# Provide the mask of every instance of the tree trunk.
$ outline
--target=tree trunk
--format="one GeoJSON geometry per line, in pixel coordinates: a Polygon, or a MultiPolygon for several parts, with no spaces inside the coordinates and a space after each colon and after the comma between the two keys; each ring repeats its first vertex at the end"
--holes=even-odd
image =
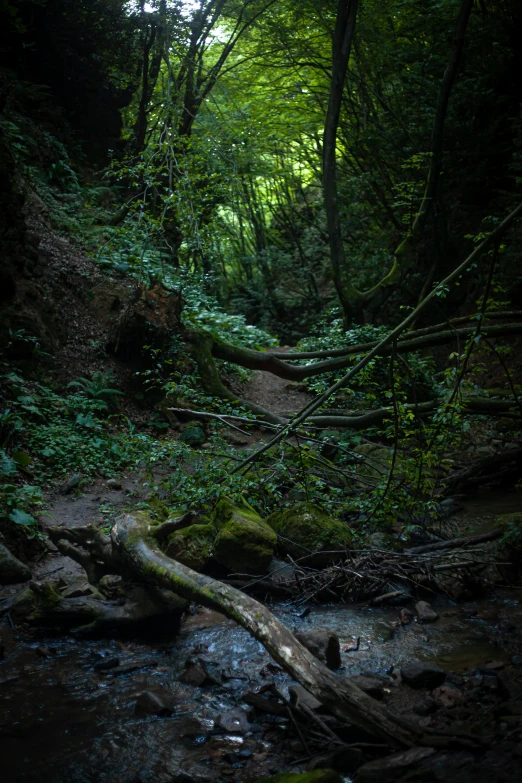
{"type": "Polygon", "coordinates": [[[346,324],[350,323],[360,310],[359,302],[360,296],[347,274],[347,261],[342,236],[340,216],[337,200],[337,135],[344,87],[355,27],[358,5],[358,0],[339,0],[332,47],[332,65],[329,102],[325,122],[323,141],[323,177],[324,199],[334,284],[342,307],[346,324]]]}
{"type": "Polygon", "coordinates": [[[366,293],[367,302],[366,312],[376,313],[400,281],[403,271],[412,265],[419,241],[428,219],[433,212],[436,201],[442,165],[444,128],[449,101],[464,48],[465,36],[474,0],[462,0],[457,21],[450,58],[444,73],[439,92],[432,131],[431,146],[431,160],[423,199],[410,231],[395,251],[392,269],[371,291],[366,293]]]}
{"type": "Polygon", "coordinates": [[[410,267],[414,260],[417,247],[428,217],[432,212],[437,194],[443,153],[443,134],[449,101],[462,55],[466,31],[474,0],[462,0],[457,21],[451,55],[442,80],[436,107],[431,140],[431,161],[424,195],[412,228],[395,251],[392,268],[377,284],[367,291],[359,291],[353,284],[342,238],[341,223],[337,200],[337,165],[336,156],[337,136],[343,92],[355,28],[358,0],[339,0],[332,49],[332,68],[329,103],[325,121],[323,141],[323,188],[334,283],[340,300],[346,326],[365,313],[371,316],[375,314],[400,282],[403,272],[410,267]]]}

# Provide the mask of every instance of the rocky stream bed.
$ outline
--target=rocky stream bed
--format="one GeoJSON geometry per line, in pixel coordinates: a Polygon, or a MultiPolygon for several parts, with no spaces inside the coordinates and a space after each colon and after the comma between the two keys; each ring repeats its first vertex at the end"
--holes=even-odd
{"type": "MultiPolygon", "coordinates": [[[[390,748],[351,725],[340,730],[334,719],[269,657],[263,646],[233,621],[200,606],[190,605],[181,618],[153,620],[144,632],[93,639],[51,629],[36,631],[14,612],[3,612],[0,628],[0,780],[10,783],[179,783],[226,781],[247,783],[282,772],[304,773],[317,768],[334,768],[339,777],[306,780],[327,783],[403,780],[414,781],[520,781],[522,770],[522,589],[501,587],[489,594],[458,603],[434,594],[401,597],[399,604],[373,607],[368,604],[310,604],[308,609],[267,594],[264,598],[273,612],[287,627],[308,637],[315,632],[338,641],[337,677],[356,677],[358,684],[397,713],[422,726],[484,737],[482,751],[418,749],[393,763],[378,758],[390,755],[390,748]],[[316,724],[296,725],[292,705],[302,708],[316,714],[316,724]],[[430,602],[434,614],[423,623],[414,608],[420,597],[430,602]],[[277,709],[261,707],[276,694],[277,709]],[[314,725],[323,726],[325,734],[314,734],[314,725]]],[[[91,523],[105,528],[119,513],[148,496],[151,484],[131,474],[108,481],[100,479],[80,492],[56,493],[49,503],[44,523],[72,528],[91,523]]],[[[456,534],[489,531],[496,515],[520,511],[520,493],[486,492],[465,503],[451,521],[456,534]]],[[[71,596],[84,594],[85,575],[81,567],[51,545],[48,553],[31,566],[33,578],[39,585],[58,581],[71,596]]],[[[280,408],[297,405],[277,378],[270,389],[280,408]]],[[[23,585],[4,586],[0,599],[6,606],[23,585]]]]}
{"type": "MultiPolygon", "coordinates": [[[[220,614],[192,605],[178,631],[172,624],[155,628],[154,639],[89,640],[54,634],[35,635],[26,625],[17,626],[8,613],[2,620],[3,659],[0,665],[0,737],[2,781],[69,783],[121,781],[127,783],[166,783],[215,780],[250,781],[285,770],[301,773],[314,765],[336,766],[347,781],[364,758],[364,751],[336,753],[334,744],[319,751],[312,737],[298,736],[289,717],[268,714],[249,704],[249,696],[273,684],[294,702],[304,695],[248,633],[220,614]]],[[[403,605],[374,608],[364,605],[316,605],[303,614],[290,603],[271,604],[274,612],[289,627],[303,633],[322,628],[338,635],[341,654],[339,677],[372,676],[364,686],[398,712],[424,725],[456,731],[484,732],[490,743],[483,754],[435,752],[424,761],[422,776],[403,779],[516,781],[522,771],[522,607],[519,590],[503,588],[486,597],[457,604],[441,597],[429,599],[439,619],[428,623],[407,620],[416,598],[403,605]],[[408,666],[423,664],[408,685],[408,666]],[[430,680],[431,664],[444,671],[430,680]]],[[[103,512],[110,498],[116,509],[124,491],[105,486],[105,497],[97,486],[78,499],[60,497],[49,512],[79,522],[96,501],[103,512]]],[[[509,511],[518,506],[517,494],[486,497],[470,503],[459,515],[464,526],[471,515],[477,528],[487,526],[493,511],[509,511]]],[[[35,577],[41,579],[49,572],[72,583],[80,577],[80,567],[55,552],[37,563],[35,577]]],[[[344,747],[369,740],[354,728],[343,737],[344,747]]],[[[377,771],[373,777],[354,777],[360,781],[393,779],[377,771]]],[[[4,588],[4,595],[16,588],[4,588]]]]}

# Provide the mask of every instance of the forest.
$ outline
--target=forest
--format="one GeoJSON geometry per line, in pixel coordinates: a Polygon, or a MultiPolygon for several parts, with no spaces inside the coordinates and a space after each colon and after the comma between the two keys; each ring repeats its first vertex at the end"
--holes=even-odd
{"type": "Polygon", "coordinates": [[[522,777],[522,127],[522,4],[509,0],[0,0],[0,777],[8,783],[371,783],[441,781],[514,783],[522,777]]]}

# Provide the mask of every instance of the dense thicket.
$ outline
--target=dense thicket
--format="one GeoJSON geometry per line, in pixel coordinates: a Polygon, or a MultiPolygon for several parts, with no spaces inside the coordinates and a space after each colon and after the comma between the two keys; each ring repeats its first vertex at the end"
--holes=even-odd
{"type": "MultiPolygon", "coordinates": [[[[72,338],[69,324],[60,323],[61,285],[77,289],[81,282],[65,268],[49,272],[37,247],[48,230],[65,236],[89,255],[105,278],[81,291],[84,305],[92,300],[103,336],[89,337],[102,373],[107,356],[132,367],[134,400],[145,407],[162,406],[154,415],[173,424],[169,407],[189,399],[193,408],[235,411],[247,369],[264,369],[324,395],[311,424],[359,430],[374,425],[373,435],[395,445],[411,442],[409,420],[433,415],[417,442],[415,459],[437,461],[436,450],[446,448],[447,426],[461,433],[469,413],[513,412],[518,403],[518,371],[497,340],[520,333],[519,223],[510,218],[509,231],[494,232],[519,201],[522,129],[520,72],[522,11],[516,0],[412,2],[371,0],[228,0],[129,2],[114,0],[3,0],[0,51],[0,208],[2,349],[8,361],[21,359],[38,345],[51,354],[72,338]],[[430,303],[405,325],[415,330],[377,349],[380,339],[428,294],[430,303]],[[299,353],[273,354],[262,349],[300,340],[299,353]],[[364,350],[377,352],[356,377],[351,370],[364,350]],[[448,287],[435,287],[469,256],[471,260],[448,287]],[[434,362],[425,351],[441,345],[434,362]],[[502,313],[486,324],[483,318],[494,310],[502,313]],[[350,389],[340,380],[348,369],[350,389]]],[[[247,407],[278,425],[288,419],[251,402],[247,407]]],[[[94,386],[93,370],[82,389],[93,399],[105,390],[94,386]]],[[[417,466],[418,487],[434,478],[417,466]]],[[[93,426],[82,407],[79,425],[93,426]]],[[[13,450],[12,426],[4,448],[13,450]]]]}
{"type": "MultiPolygon", "coordinates": [[[[370,290],[387,276],[398,257],[400,265],[385,295],[355,302],[350,318],[382,321],[404,305],[411,305],[452,267],[476,239],[515,204],[520,162],[520,39],[522,12],[514,0],[477,4],[447,0],[442,3],[339,3],[353,12],[355,33],[341,93],[336,137],[337,199],[343,268],[337,274],[329,240],[332,232],[322,190],[323,129],[331,96],[332,42],[336,78],[336,3],[205,0],[198,9],[184,2],[15,2],[5,0],[1,51],[3,111],[16,155],[16,127],[24,133],[33,123],[31,154],[57,180],[67,154],[76,168],[102,164],[112,155],[111,182],[115,187],[106,243],[126,263],[158,262],[185,273],[205,275],[207,288],[252,321],[278,330],[286,339],[306,332],[318,314],[338,302],[332,282],[341,277],[356,290],[370,290]],[[421,210],[423,221],[401,258],[397,254],[421,210]],[[431,168],[438,182],[421,209],[431,168]],[[448,110],[439,111],[443,90],[448,110]],[[41,145],[46,132],[56,140],[41,145]]],[[[483,278],[477,271],[473,285],[452,291],[441,311],[448,314],[475,301],[483,278]]],[[[515,250],[506,249],[502,281],[515,303],[520,295],[515,250]]]]}

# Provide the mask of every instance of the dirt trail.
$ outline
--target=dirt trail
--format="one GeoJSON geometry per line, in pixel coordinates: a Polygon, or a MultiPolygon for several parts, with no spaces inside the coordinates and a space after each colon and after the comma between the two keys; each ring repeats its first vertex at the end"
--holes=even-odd
{"type": "MultiPolygon", "coordinates": [[[[268,372],[254,371],[252,378],[245,391],[244,398],[261,406],[275,413],[296,412],[302,409],[313,399],[313,395],[301,389],[300,384],[290,382],[268,372]]],[[[272,350],[276,352],[286,352],[296,350],[286,345],[272,350]]]]}

